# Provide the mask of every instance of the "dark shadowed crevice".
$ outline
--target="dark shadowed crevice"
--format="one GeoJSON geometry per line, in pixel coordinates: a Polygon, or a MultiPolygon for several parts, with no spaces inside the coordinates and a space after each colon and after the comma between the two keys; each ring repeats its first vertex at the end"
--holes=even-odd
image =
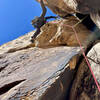
{"type": "Polygon", "coordinates": [[[0,72],[6,68],[9,64],[8,62],[7,64],[6,64],[2,67],[0,67],[0,72]]]}
{"type": "Polygon", "coordinates": [[[24,81],[26,80],[24,79],[25,80],[20,80],[7,84],[6,84],[2,87],[0,89],[0,95],[1,95],[7,92],[12,88],[24,81]]]}
{"type": "Polygon", "coordinates": [[[83,25],[85,25],[89,30],[94,31],[96,27],[95,23],[92,20],[89,15],[83,15],[84,14],[76,13],[76,15],[81,21],[84,17],[85,19],[82,22],[83,25]],[[86,16],[87,16],[87,17],[86,16]],[[85,17],[86,17],[86,18],[85,17]]]}
{"type": "Polygon", "coordinates": [[[5,67],[1,67],[0,69],[0,73],[4,68],[5,70],[5,67]]]}

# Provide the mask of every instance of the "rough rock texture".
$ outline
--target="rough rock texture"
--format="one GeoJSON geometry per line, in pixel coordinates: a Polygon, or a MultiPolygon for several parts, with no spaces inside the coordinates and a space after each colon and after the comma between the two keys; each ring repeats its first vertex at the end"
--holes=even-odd
{"type": "MultiPolygon", "coordinates": [[[[99,12],[100,8],[99,5],[100,7],[100,1],[98,0],[94,0],[96,1],[91,2],[91,0],[43,0],[46,6],[47,6],[56,14],[60,16],[65,18],[68,14],[75,14],[76,13],[87,14],[91,16],[91,18],[93,21],[98,27],[100,30],[100,16],[99,12]]],[[[39,2],[40,2],[40,0],[36,0],[39,2]]]]}
{"type": "Polygon", "coordinates": [[[100,42],[98,43],[94,46],[93,47],[89,52],[87,56],[90,58],[89,61],[92,67],[93,72],[94,70],[94,76],[95,74],[96,78],[100,84],[100,42]]]}
{"type": "MultiPolygon", "coordinates": [[[[70,13],[75,13],[76,11],[76,7],[77,5],[75,1],[73,0],[43,0],[46,6],[47,6],[56,14],[63,17],[70,13]],[[74,5],[73,6],[73,4],[74,4],[74,5]]],[[[37,0],[38,2],[41,0],[37,0]]]]}
{"type": "MultiPolygon", "coordinates": [[[[42,100],[46,99],[47,100],[55,99],[59,100],[64,98],[69,93],[68,91],[74,75],[74,71],[72,71],[67,67],[69,66],[68,63],[72,57],[72,56],[76,55],[79,51],[79,49],[78,48],[66,47],[58,47],[54,48],[44,49],[35,48],[34,45],[36,44],[33,44],[30,42],[30,38],[34,32],[31,32],[28,34],[1,46],[0,47],[0,99],[3,100],[21,100],[19,99],[38,100],[38,99],[42,100]],[[69,79],[70,76],[70,81],[69,79]]],[[[43,28],[39,37],[35,40],[40,41],[43,35],[44,36],[49,36],[45,39],[48,39],[48,41],[42,39],[41,43],[45,42],[43,47],[48,45],[45,45],[47,41],[50,45],[49,40],[49,38],[52,39],[51,32],[55,35],[57,31],[58,30],[56,28],[60,26],[57,24],[59,23],[51,22],[49,23],[47,23],[46,26],[48,26],[48,24],[50,24],[49,27],[47,27],[43,26],[43,28]],[[41,36],[40,40],[39,39],[40,35],[41,36]],[[57,27],[55,28],[54,26],[56,26],[57,27]],[[48,29],[49,31],[46,30],[48,29]],[[49,30],[52,29],[51,31],[49,30]]],[[[58,41],[58,45],[56,41],[56,45],[60,46],[58,41]]],[[[58,20],[57,22],[62,22],[58,20]]],[[[42,47],[43,43],[41,46],[42,47]]]]}
{"type": "MultiPolygon", "coordinates": [[[[87,65],[85,61],[86,60],[83,60],[80,65],[75,79],[73,83],[73,84],[70,95],[70,100],[100,100],[100,93],[97,88],[92,75],[91,74],[91,73],[88,66],[87,65]]],[[[99,84],[100,87],[100,43],[97,44],[91,49],[87,55],[91,66],[94,74],[99,84]]]]}
{"type": "MultiPolygon", "coordinates": [[[[35,41],[35,43],[31,43],[31,40],[30,42],[31,37],[34,33],[34,31],[31,32],[21,37],[20,37],[17,39],[7,43],[1,46],[0,47],[0,54],[7,53],[7,52],[11,53],[9,52],[14,52],[20,50],[30,48],[35,46],[40,47],[47,47],[51,46],[51,47],[64,45],[71,46],[78,46],[78,43],[75,37],[75,34],[73,30],[68,25],[72,26],[77,24],[79,21],[76,17],[72,16],[73,17],[69,17],[65,20],[61,19],[50,22],[49,22],[42,27],[41,30],[40,34],[35,41]]],[[[91,35],[91,32],[81,23],[79,24],[75,27],[75,29],[82,44],[83,43],[87,40],[88,36],[91,35]]]]}
{"type": "MultiPolygon", "coordinates": [[[[84,43],[84,42],[88,37],[91,33],[86,27],[81,24],[76,25],[79,21],[76,17],[70,17],[66,19],[61,19],[47,23],[41,28],[41,30],[40,35],[36,38],[35,43],[30,43],[30,38],[34,32],[34,31],[27,34],[17,39],[5,44],[1,46],[0,47],[0,100],[62,100],[66,99],[68,100],[69,94],[70,93],[71,100],[75,100],[75,99],[77,95],[77,100],[93,100],[90,98],[98,98],[96,99],[92,99],[94,100],[98,100],[99,95],[95,84],[94,83],[92,76],[91,76],[88,68],[85,62],[80,62],[80,58],[78,61],[76,55],[79,53],[80,49],[79,49],[77,41],[75,37],[75,34],[72,29],[69,25],[73,26],[74,24],[75,26],[76,24],[75,29],[81,42],[84,43]],[[76,65],[77,63],[78,62],[82,63],[79,68],[77,74],[76,79],[75,77],[75,73],[78,67],[78,64],[76,70],[74,69],[76,65]],[[69,92],[74,78],[75,78],[74,83],[73,82],[71,93],[69,92]],[[69,64],[72,67],[69,68],[69,64]],[[73,69],[75,70],[70,70],[70,68],[73,69]],[[66,47],[62,46],[65,45],[66,47]],[[38,46],[36,47],[33,46],[38,46]],[[59,47],[56,46],[61,46],[59,47]],[[66,46],[71,46],[69,47],[66,46]],[[37,47],[42,47],[40,48],[37,47]],[[53,47],[51,48],[48,47],[53,47]]],[[[93,67],[93,70],[99,83],[100,72],[99,63],[98,66],[96,65],[92,62],[90,62],[92,66],[96,66],[97,67],[93,67]]],[[[87,55],[90,57],[94,56],[96,61],[96,55],[99,55],[99,47],[99,43],[96,47],[96,54],[93,50],[87,55]]],[[[98,56],[97,62],[99,58],[99,56],[98,56]]]]}
{"type": "Polygon", "coordinates": [[[73,26],[76,25],[75,27],[75,29],[77,33],[81,43],[85,43],[83,42],[86,41],[88,36],[92,33],[81,23],[77,25],[76,24],[80,21],[75,17],[73,15],[72,17],[68,17],[68,18],[64,20],[65,19],[62,19],[50,22],[46,24],[41,28],[41,32],[39,36],[37,38],[35,42],[35,46],[41,47],[56,46],[62,45],[73,46],[79,46],[79,45],[75,37],[75,33],[71,27],[69,26],[73,26]]]}
{"type": "MultiPolygon", "coordinates": [[[[58,47],[54,48],[46,49],[32,48],[15,52],[7,54],[2,54],[0,57],[0,100],[18,100],[21,98],[31,98],[31,100],[37,100],[40,98],[46,98],[48,100],[55,100],[55,98],[57,98],[56,100],[59,100],[65,96],[64,93],[69,90],[68,89],[69,85],[73,78],[74,71],[69,70],[68,65],[68,63],[72,56],[73,56],[78,53],[79,49],[77,48],[62,47],[58,47]],[[47,94],[50,97],[48,98],[47,98],[46,97],[47,94]],[[70,81],[69,79],[70,76],[70,81]]],[[[43,100],[45,100],[44,99],[40,99],[43,100]]]]}
{"type": "Polygon", "coordinates": [[[34,34],[34,31],[33,31],[31,32],[30,32],[27,34],[21,37],[20,37],[17,39],[7,43],[1,46],[0,47],[0,54],[1,54],[9,52],[13,52],[23,49],[27,48],[33,45],[31,44],[30,40],[30,36],[31,38],[32,34],[34,34]]]}

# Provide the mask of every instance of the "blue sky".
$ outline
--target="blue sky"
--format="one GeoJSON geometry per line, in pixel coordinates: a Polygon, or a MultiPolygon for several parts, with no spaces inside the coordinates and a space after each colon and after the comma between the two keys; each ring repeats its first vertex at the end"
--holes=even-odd
{"type": "MultiPolygon", "coordinates": [[[[34,30],[34,29],[31,24],[31,20],[36,16],[39,16],[41,13],[41,8],[39,4],[40,3],[38,3],[34,0],[0,0],[0,45],[1,45],[9,41],[13,40],[18,37],[25,34],[26,33],[31,31],[34,30]]],[[[48,8],[47,16],[48,15],[54,15],[48,8]]]]}

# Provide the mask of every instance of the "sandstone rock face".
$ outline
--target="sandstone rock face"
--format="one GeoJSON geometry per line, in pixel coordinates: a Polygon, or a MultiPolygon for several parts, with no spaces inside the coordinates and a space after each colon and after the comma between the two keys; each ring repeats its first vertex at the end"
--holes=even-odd
{"type": "Polygon", "coordinates": [[[27,34],[21,37],[20,37],[17,39],[7,43],[1,46],[0,47],[0,54],[6,53],[9,52],[15,52],[15,51],[27,48],[31,45],[30,38],[32,35],[33,33],[34,35],[34,31],[33,31],[31,32],[30,32],[27,34]]]}
{"type": "MultiPolygon", "coordinates": [[[[43,0],[46,6],[47,6],[56,14],[63,17],[70,13],[71,15],[71,13],[75,13],[76,12],[76,8],[77,4],[74,0],[43,0]],[[73,4],[74,4],[74,5],[73,6],[73,4]]],[[[40,0],[36,0],[39,2],[40,2],[40,0]]]]}
{"type": "Polygon", "coordinates": [[[45,48],[59,46],[63,45],[70,46],[79,46],[79,45],[75,37],[75,33],[71,27],[69,26],[73,26],[76,25],[75,27],[75,29],[82,44],[83,43],[87,40],[88,36],[91,35],[91,32],[81,23],[77,25],[76,24],[80,21],[75,17],[73,15],[72,17],[68,17],[68,18],[64,20],[65,19],[54,20],[56,21],[49,22],[42,27],[41,30],[40,34],[36,39],[34,43],[31,43],[30,38],[31,40],[31,37],[34,33],[35,31],[30,32],[27,34],[21,37],[20,37],[17,39],[7,43],[1,46],[0,47],[0,54],[6,53],[9,52],[9,53],[24,49],[29,48],[36,46],[38,47],[45,48]]]}
{"type": "MultiPolygon", "coordinates": [[[[99,100],[100,96],[100,95],[97,89],[92,76],[91,75],[88,67],[84,60],[80,60],[78,55],[80,51],[80,49],[78,43],[75,36],[75,31],[76,31],[81,42],[83,44],[89,39],[88,36],[91,36],[91,32],[81,23],[79,23],[79,20],[75,17],[69,17],[65,19],[61,19],[49,22],[44,25],[41,29],[41,31],[34,43],[31,43],[30,40],[31,36],[33,35],[35,31],[29,33],[17,39],[5,44],[1,46],[0,47],[0,100],[67,100],[75,100],[76,97],[77,99],[78,100],[99,100]],[[75,30],[73,32],[72,26],[73,26],[75,30]],[[75,66],[77,66],[76,70],[75,66]],[[71,88],[71,84],[72,84],[72,88],[71,88]],[[70,97],[69,99],[69,95],[70,93],[70,97]],[[72,70],[69,69],[74,69],[72,70]],[[73,81],[74,78],[74,83],[73,81]]],[[[91,65],[94,73],[99,83],[100,83],[100,62],[99,64],[100,52],[99,54],[100,43],[96,44],[87,55],[91,65]]],[[[67,0],[62,0],[63,1],[55,0],[53,1],[56,2],[51,4],[51,0],[44,0],[47,6],[50,1],[50,7],[56,7],[56,13],[61,14],[61,16],[65,16],[67,12],[68,13],[66,9],[68,9],[73,12],[74,7],[70,8],[68,7],[70,6],[64,6],[66,5],[65,1],[67,2],[67,0]],[[63,10],[63,7],[67,7],[65,8],[63,10]]]]}
{"type": "MultiPolygon", "coordinates": [[[[83,61],[80,65],[78,70],[77,75],[74,81],[71,91],[70,96],[70,100],[75,100],[76,97],[76,100],[100,100],[100,92],[98,90],[95,82],[92,75],[91,74],[89,67],[88,67],[86,62],[85,61],[84,59],[83,61]]],[[[94,74],[99,84],[100,87],[100,43],[97,43],[89,52],[87,55],[89,60],[89,62],[93,71],[94,74]]]]}
{"type": "MultiPolygon", "coordinates": [[[[69,14],[81,13],[82,14],[90,14],[91,17],[93,21],[98,27],[100,30],[100,20],[99,9],[100,1],[98,0],[94,0],[96,1],[91,2],[91,0],[43,0],[46,6],[47,6],[56,14],[62,17],[64,17],[69,14]]],[[[36,0],[39,2],[40,2],[40,0],[36,0]]]]}
{"type": "Polygon", "coordinates": [[[76,24],[80,21],[75,17],[73,15],[72,17],[68,17],[68,18],[64,20],[65,19],[62,19],[50,22],[46,24],[41,28],[41,32],[40,34],[37,38],[35,42],[35,46],[41,47],[56,46],[66,45],[67,46],[79,46],[79,45],[75,37],[76,37],[75,34],[75,33],[71,27],[72,26],[76,25],[75,28],[74,28],[76,31],[78,35],[78,39],[79,38],[81,43],[84,43],[87,39],[91,33],[85,26],[81,23],[77,25],[76,24]]]}
{"type": "Polygon", "coordinates": [[[55,47],[57,48],[43,49],[35,48],[31,48],[24,50],[22,50],[11,53],[2,54],[0,57],[0,100],[18,100],[22,99],[26,100],[52,100],[62,100],[59,98],[64,98],[66,91],[68,91],[68,88],[73,78],[74,72],[74,71],[69,70],[68,65],[68,63],[72,56],[76,55],[77,54],[79,50],[78,48],[64,47],[55,47]],[[70,81],[69,79],[70,77],[70,81]]]}
{"type": "Polygon", "coordinates": [[[87,56],[90,58],[89,61],[91,65],[93,72],[94,70],[94,76],[95,74],[97,81],[98,79],[99,85],[100,83],[100,43],[98,43],[94,46],[93,47],[89,52],[87,56]]]}
{"type": "MultiPolygon", "coordinates": [[[[81,50],[77,47],[58,47],[45,49],[34,47],[36,44],[37,43],[32,43],[30,42],[30,38],[34,32],[35,31],[33,31],[17,39],[5,44],[1,46],[0,47],[0,100],[48,100],[60,100],[65,98],[69,93],[70,83],[72,82],[74,75],[75,70],[70,70],[69,67],[68,63],[73,56],[77,54],[81,50]],[[70,76],[70,80],[69,78],[70,76]]],[[[60,42],[60,45],[58,40],[54,42],[49,43],[49,39],[50,41],[57,33],[58,35],[57,31],[58,29],[61,22],[61,20],[58,20],[56,24],[54,20],[54,22],[50,22],[43,26],[40,34],[36,40],[37,41],[39,42],[39,45],[36,46],[45,47],[52,46],[54,47],[55,45],[59,46],[63,43],[60,42]],[[51,33],[52,31],[52,35],[51,33]],[[48,46],[47,44],[48,42],[48,46]]],[[[59,35],[62,36],[62,35],[63,34],[59,35]]],[[[69,42],[64,42],[67,43],[69,42]]]]}

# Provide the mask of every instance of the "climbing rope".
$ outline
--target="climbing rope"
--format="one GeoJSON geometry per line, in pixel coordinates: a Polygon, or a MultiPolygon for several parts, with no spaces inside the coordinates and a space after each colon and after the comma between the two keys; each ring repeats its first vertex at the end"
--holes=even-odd
{"type": "Polygon", "coordinates": [[[86,56],[81,44],[80,39],[79,41],[78,35],[75,29],[76,26],[83,21],[86,17],[84,18],[78,22],[78,23],[73,26],[67,25],[65,26],[72,28],[72,29],[75,34],[75,36],[77,40],[81,50],[82,54],[83,55],[88,66],[94,79],[94,80],[99,92],[100,92],[100,87],[95,76],[93,72],[90,64],[87,57],[86,56]]]}

